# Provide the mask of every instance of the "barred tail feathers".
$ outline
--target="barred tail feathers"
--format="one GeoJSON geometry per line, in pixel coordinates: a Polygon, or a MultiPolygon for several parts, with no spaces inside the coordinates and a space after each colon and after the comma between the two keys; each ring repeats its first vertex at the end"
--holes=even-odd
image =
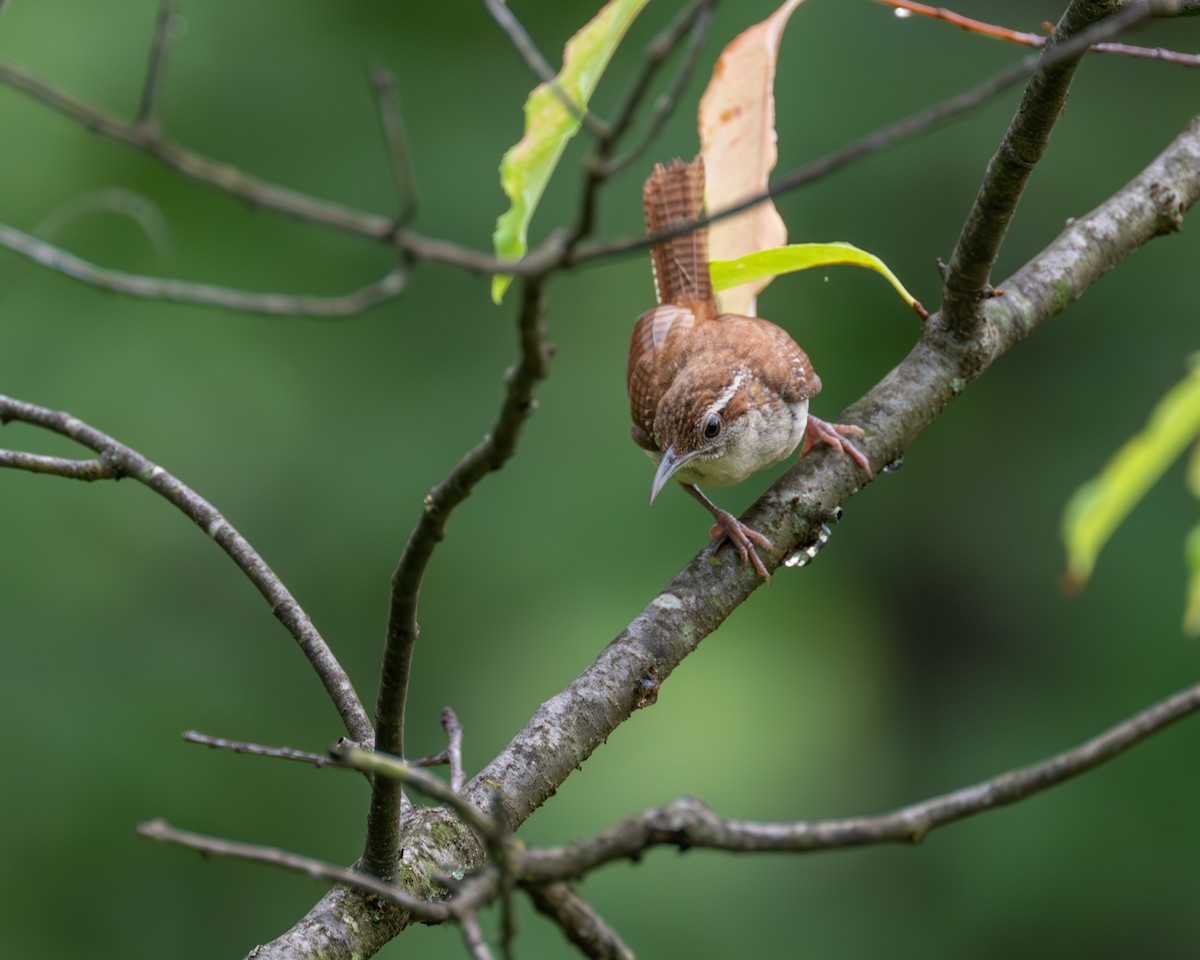
{"type": "MultiPolygon", "coordinates": [[[[665,166],[657,164],[643,187],[643,203],[648,233],[654,234],[675,225],[696,219],[703,210],[705,175],[703,158],[699,156],[688,165],[678,158],[665,166]]],[[[710,302],[713,296],[708,264],[707,230],[703,227],[659,243],[652,248],[651,254],[659,303],[677,303],[686,298],[710,302]]]]}

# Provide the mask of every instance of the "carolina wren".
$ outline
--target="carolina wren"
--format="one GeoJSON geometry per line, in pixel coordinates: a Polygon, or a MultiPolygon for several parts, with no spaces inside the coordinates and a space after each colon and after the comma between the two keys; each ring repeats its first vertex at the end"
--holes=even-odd
{"type": "MultiPolygon", "coordinates": [[[[822,387],[806,354],[785,330],[761,318],[719,313],[709,274],[706,229],[700,228],[656,244],[651,251],[658,306],[640,315],[633,329],[627,367],[633,438],[658,464],[651,488],[651,503],[672,477],[711,512],[716,521],[711,536],[726,536],[760,576],[771,579],[754,545],[772,549],[769,539],[712,503],[696,485],[730,486],[786,458],[803,442],[801,456],[818,440],[835,447],[871,475],[868,458],[847,438],[864,434],[858,426],[828,423],[808,414],[809,401],[822,387]]],[[[642,189],[647,230],[652,234],[699,217],[703,206],[705,176],[702,156],[687,165],[677,158],[665,167],[657,164],[642,189]]]]}

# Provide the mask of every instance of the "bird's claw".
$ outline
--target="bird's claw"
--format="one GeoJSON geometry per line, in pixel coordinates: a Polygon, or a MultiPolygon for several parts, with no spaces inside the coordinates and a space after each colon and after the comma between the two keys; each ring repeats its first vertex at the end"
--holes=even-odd
{"type": "Polygon", "coordinates": [[[808,452],[817,441],[823,442],[836,449],[844,455],[848,456],[866,472],[868,478],[873,478],[873,472],[866,456],[849,438],[864,435],[864,430],[860,427],[850,424],[830,423],[815,417],[810,414],[808,418],[807,427],[803,446],[801,450],[801,456],[808,452]]]}
{"type": "Polygon", "coordinates": [[[713,513],[718,522],[710,529],[710,536],[714,538],[725,537],[730,541],[738,552],[743,562],[752,565],[757,574],[769,584],[771,580],[770,573],[758,555],[754,545],[756,543],[766,549],[772,549],[773,545],[767,537],[742,522],[727,511],[720,510],[713,513]]]}

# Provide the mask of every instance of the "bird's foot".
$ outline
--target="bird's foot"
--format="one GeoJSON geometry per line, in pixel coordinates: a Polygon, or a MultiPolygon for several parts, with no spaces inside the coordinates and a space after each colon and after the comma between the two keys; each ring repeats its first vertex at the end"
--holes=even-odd
{"type": "Polygon", "coordinates": [[[823,442],[836,449],[844,455],[848,456],[866,472],[868,478],[872,478],[873,474],[868,459],[862,452],[849,438],[865,435],[863,429],[855,425],[830,423],[815,417],[810,414],[807,421],[807,427],[804,441],[801,451],[801,456],[808,452],[817,441],[823,442]]]}
{"type": "Polygon", "coordinates": [[[772,549],[772,544],[767,537],[745,524],[726,510],[714,509],[713,514],[717,522],[709,531],[712,538],[727,537],[737,550],[743,562],[751,564],[758,574],[769,584],[771,580],[771,575],[755,550],[755,543],[767,549],[772,549]]]}

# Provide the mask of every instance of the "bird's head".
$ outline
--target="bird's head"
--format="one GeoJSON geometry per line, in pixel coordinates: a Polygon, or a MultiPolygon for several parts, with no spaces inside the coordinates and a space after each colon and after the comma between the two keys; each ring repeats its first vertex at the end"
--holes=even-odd
{"type": "Polygon", "coordinates": [[[714,486],[727,486],[737,483],[762,466],[754,456],[753,431],[759,420],[754,414],[755,406],[761,404],[762,386],[743,368],[734,368],[726,377],[715,378],[708,372],[690,365],[677,375],[658,406],[654,422],[655,442],[661,454],[652,485],[651,502],[669,480],[714,486]]]}

